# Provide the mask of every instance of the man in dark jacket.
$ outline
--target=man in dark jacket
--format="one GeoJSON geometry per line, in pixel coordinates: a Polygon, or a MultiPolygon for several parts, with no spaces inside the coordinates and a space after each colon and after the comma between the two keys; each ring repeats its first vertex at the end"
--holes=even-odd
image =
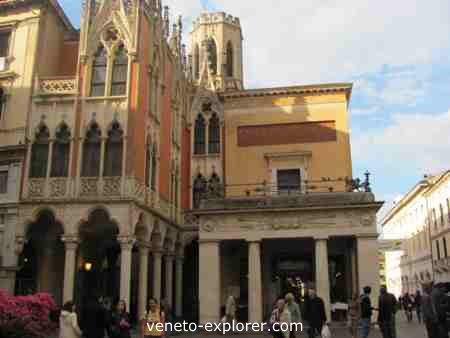
{"type": "Polygon", "coordinates": [[[445,293],[445,289],[443,284],[439,283],[432,288],[431,294],[431,300],[437,316],[437,332],[439,338],[448,338],[447,318],[448,304],[448,298],[445,293]]]}
{"type": "Polygon", "coordinates": [[[316,291],[314,287],[310,287],[308,291],[309,296],[305,304],[305,317],[310,327],[308,333],[310,338],[314,338],[321,335],[322,329],[327,322],[327,318],[324,303],[322,299],[316,295],[316,291]]]}
{"type": "Polygon", "coordinates": [[[423,320],[425,324],[428,336],[428,338],[434,338],[438,337],[438,319],[437,315],[436,310],[432,301],[431,295],[432,291],[432,283],[423,286],[424,293],[421,300],[422,312],[423,316],[423,320]]]}
{"type": "Polygon", "coordinates": [[[396,305],[393,300],[390,294],[388,294],[386,287],[382,286],[380,290],[379,305],[378,309],[379,313],[378,317],[378,321],[383,338],[393,338],[392,325],[393,317],[395,310],[396,305]]]}
{"type": "Polygon", "coordinates": [[[371,292],[371,286],[367,286],[363,288],[363,295],[362,295],[360,300],[361,306],[361,338],[366,338],[369,336],[371,325],[371,320],[373,312],[373,308],[371,302],[370,296],[371,292]]]}
{"type": "Polygon", "coordinates": [[[83,313],[82,330],[85,338],[104,338],[107,324],[106,319],[105,310],[96,297],[92,297],[88,302],[83,313]]]}

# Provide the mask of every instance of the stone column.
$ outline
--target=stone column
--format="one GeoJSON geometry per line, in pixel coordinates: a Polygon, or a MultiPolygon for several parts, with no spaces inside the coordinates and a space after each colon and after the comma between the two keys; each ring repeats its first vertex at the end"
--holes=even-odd
{"type": "Polygon", "coordinates": [[[175,285],[175,307],[175,313],[178,318],[181,318],[183,314],[183,260],[184,262],[183,256],[177,256],[176,258],[175,285]]]}
{"type": "Polygon", "coordinates": [[[257,241],[253,242],[249,242],[248,274],[248,284],[249,322],[253,323],[257,323],[262,322],[263,317],[262,304],[262,286],[260,242],[257,241]]]}
{"type": "Polygon", "coordinates": [[[139,286],[138,315],[138,319],[141,319],[145,315],[147,302],[148,292],[148,265],[149,247],[145,244],[141,244],[139,247],[139,265],[140,263],[139,272],[139,286]]]}
{"type": "Polygon", "coordinates": [[[316,291],[318,296],[322,298],[325,304],[325,308],[327,317],[327,320],[331,320],[330,316],[331,316],[330,288],[329,274],[328,251],[328,238],[315,238],[315,259],[316,281],[316,291]]]}
{"type": "Polygon", "coordinates": [[[219,322],[220,318],[220,304],[221,292],[220,269],[220,241],[200,241],[199,246],[199,296],[200,316],[199,320],[200,324],[219,322]]]}
{"type": "Polygon", "coordinates": [[[62,239],[65,245],[65,256],[64,275],[63,298],[63,303],[70,301],[73,301],[74,291],[75,270],[76,264],[76,251],[79,245],[78,238],[64,237],[62,239]]]}
{"type": "Polygon", "coordinates": [[[379,249],[376,235],[368,237],[357,237],[357,252],[358,274],[358,280],[359,288],[361,289],[366,286],[370,286],[372,290],[371,296],[372,306],[377,307],[378,305],[378,299],[380,286],[379,275],[379,249]]]}
{"type": "Polygon", "coordinates": [[[173,301],[173,273],[174,255],[170,253],[169,253],[164,257],[165,261],[165,292],[164,297],[172,309],[173,301]]]}
{"type": "Polygon", "coordinates": [[[154,251],[152,252],[153,260],[153,297],[154,298],[159,302],[161,301],[161,281],[162,259],[162,252],[160,251],[154,251]]]}
{"type": "Polygon", "coordinates": [[[131,287],[130,289],[131,279],[131,270],[132,250],[134,243],[134,239],[129,237],[128,237],[118,239],[121,247],[121,256],[120,263],[121,261],[120,276],[120,299],[125,300],[127,307],[127,311],[129,311],[130,297],[130,293],[131,287]]]}

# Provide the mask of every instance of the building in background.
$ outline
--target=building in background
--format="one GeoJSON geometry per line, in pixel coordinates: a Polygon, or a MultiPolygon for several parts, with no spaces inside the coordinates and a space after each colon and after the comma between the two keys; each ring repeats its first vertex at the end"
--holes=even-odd
{"type": "Polygon", "coordinates": [[[14,52],[10,59],[16,62],[21,52],[36,63],[36,67],[28,73],[28,109],[19,121],[27,123],[23,133],[26,151],[15,232],[5,245],[17,249],[11,256],[11,268],[15,271],[15,291],[19,294],[41,291],[52,293],[58,303],[74,299],[81,309],[87,300],[97,296],[125,300],[134,319],[143,314],[148,296],[167,300],[177,315],[204,323],[219,320],[221,308],[230,294],[238,298],[239,320],[262,321],[264,313],[269,313],[275,298],[292,291],[300,299],[307,284],[315,284],[330,314],[337,319],[351,295],[367,285],[379,290],[379,254],[375,215],[381,206],[370,189],[369,172],[363,180],[353,178],[348,113],[352,84],[344,83],[253,89],[245,89],[243,75],[243,35],[239,19],[224,13],[204,13],[193,23],[189,54],[182,43],[182,19],[170,25],[168,9],[157,0],[101,0],[84,2],[80,31],[75,30],[55,0],[3,0],[5,26],[16,27],[17,17],[37,16],[25,22],[36,22],[34,43],[14,52]]]}
{"type": "Polygon", "coordinates": [[[426,177],[415,185],[388,213],[382,221],[383,230],[382,235],[383,240],[402,240],[401,250],[388,250],[386,254],[386,276],[388,283],[397,291],[401,284],[401,292],[414,292],[421,287],[422,283],[430,281],[443,282],[450,282],[449,265],[447,243],[450,230],[450,170],[440,174],[426,177]]]}

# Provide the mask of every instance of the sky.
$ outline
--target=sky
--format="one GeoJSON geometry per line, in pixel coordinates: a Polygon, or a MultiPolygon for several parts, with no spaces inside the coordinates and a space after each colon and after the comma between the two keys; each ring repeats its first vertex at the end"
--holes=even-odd
{"type": "MultiPolygon", "coordinates": [[[[163,0],[163,5],[169,5],[173,16],[182,14],[186,30],[185,37],[186,43],[192,20],[203,11],[223,11],[240,18],[244,37],[244,75],[246,88],[295,85],[334,82],[353,82],[354,86],[350,108],[351,139],[354,177],[362,177],[366,170],[370,171],[373,189],[378,199],[386,201],[385,209],[391,207],[393,202],[407,192],[425,174],[432,174],[450,168],[450,0],[345,0],[163,0]]],[[[75,25],[79,24],[81,0],[59,0],[62,6],[75,25]]]]}

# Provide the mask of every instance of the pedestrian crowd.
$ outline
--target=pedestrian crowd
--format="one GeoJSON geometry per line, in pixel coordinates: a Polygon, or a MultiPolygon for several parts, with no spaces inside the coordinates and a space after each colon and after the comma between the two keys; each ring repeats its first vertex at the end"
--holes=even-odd
{"type": "MultiPolygon", "coordinates": [[[[79,318],[77,309],[73,302],[70,301],[64,304],[61,311],[59,320],[60,326],[59,338],[131,338],[131,332],[132,326],[131,317],[127,309],[127,305],[125,301],[121,299],[114,308],[108,299],[100,299],[93,297],[87,303],[82,312],[84,314],[79,318]]],[[[144,316],[140,318],[138,326],[139,336],[143,338],[168,336],[170,332],[164,332],[165,323],[173,320],[170,308],[167,303],[163,301],[163,305],[157,304],[159,303],[153,298],[149,300],[147,309],[144,316]]]]}

